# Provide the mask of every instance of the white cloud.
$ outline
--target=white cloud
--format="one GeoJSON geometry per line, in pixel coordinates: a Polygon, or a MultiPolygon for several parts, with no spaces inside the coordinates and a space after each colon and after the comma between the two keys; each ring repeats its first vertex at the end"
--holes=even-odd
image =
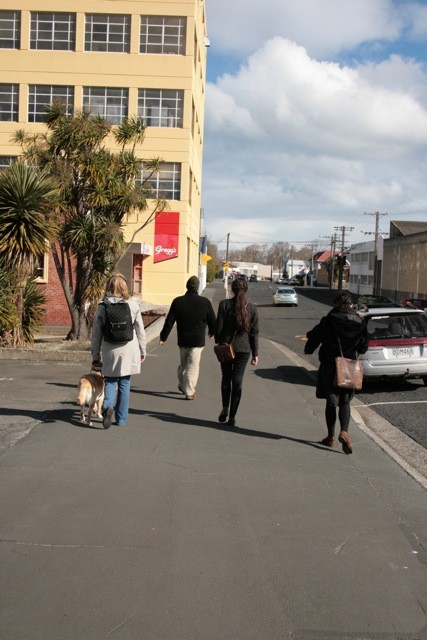
{"type": "Polygon", "coordinates": [[[321,58],[333,56],[339,51],[352,49],[362,43],[377,39],[393,40],[398,37],[409,15],[414,15],[417,8],[417,3],[411,12],[394,7],[392,0],[292,0],[264,0],[260,3],[246,0],[211,0],[207,5],[207,22],[209,35],[213,50],[217,52],[231,52],[247,54],[259,48],[265,42],[277,36],[291,39],[306,47],[310,54],[321,58]]]}
{"type": "Polygon", "coordinates": [[[395,55],[383,64],[360,65],[354,69],[312,59],[304,48],[282,38],[274,38],[253,55],[235,76],[225,75],[207,89],[203,196],[206,229],[214,240],[228,233],[253,236],[259,234],[259,240],[297,240],[302,234],[308,240],[333,232],[333,225],[349,224],[360,231],[370,225],[363,212],[418,209],[427,203],[427,195],[424,187],[427,152],[427,111],[424,107],[427,87],[427,79],[420,66],[395,55]]]}

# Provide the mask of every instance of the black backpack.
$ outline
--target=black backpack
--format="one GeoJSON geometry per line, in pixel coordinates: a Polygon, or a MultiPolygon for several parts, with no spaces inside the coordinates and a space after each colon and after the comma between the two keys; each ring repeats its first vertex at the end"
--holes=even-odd
{"type": "Polygon", "coordinates": [[[126,302],[110,303],[108,300],[101,303],[105,308],[105,318],[103,335],[106,342],[115,343],[122,343],[131,341],[133,339],[134,327],[132,320],[131,311],[128,303],[126,302]]]}

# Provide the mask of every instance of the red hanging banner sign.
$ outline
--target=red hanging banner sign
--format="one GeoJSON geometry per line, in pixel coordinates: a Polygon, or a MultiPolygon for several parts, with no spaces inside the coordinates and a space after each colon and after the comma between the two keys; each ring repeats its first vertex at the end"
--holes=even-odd
{"type": "Polygon", "coordinates": [[[155,222],[154,251],[153,262],[156,263],[178,257],[179,235],[179,212],[168,212],[160,212],[156,217],[155,222]]]}

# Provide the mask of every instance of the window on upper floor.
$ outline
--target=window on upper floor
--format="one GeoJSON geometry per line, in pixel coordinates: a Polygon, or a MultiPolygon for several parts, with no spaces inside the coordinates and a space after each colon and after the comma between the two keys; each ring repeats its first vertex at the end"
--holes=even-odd
{"type": "Polygon", "coordinates": [[[46,107],[55,102],[61,102],[66,106],[66,115],[72,115],[74,104],[74,86],[43,85],[29,85],[29,95],[28,122],[46,122],[46,107]]]}
{"type": "Polygon", "coordinates": [[[130,16],[121,14],[86,14],[85,20],[85,51],[112,52],[129,53],[130,49],[130,16]]]}
{"type": "Polygon", "coordinates": [[[21,16],[20,11],[0,11],[0,48],[20,49],[20,38],[21,16]]]}
{"type": "Polygon", "coordinates": [[[18,118],[19,84],[0,84],[0,121],[18,122],[18,118]]]}
{"type": "Polygon", "coordinates": [[[181,16],[141,16],[140,35],[140,53],[151,54],[172,54],[185,55],[186,31],[186,18],[181,16]]]}
{"type": "Polygon", "coordinates": [[[105,118],[111,125],[120,124],[128,114],[128,89],[124,88],[100,87],[83,87],[83,108],[90,111],[93,114],[97,114],[105,118]]]}
{"type": "Polygon", "coordinates": [[[180,200],[181,180],[181,164],[164,162],[159,172],[153,172],[142,169],[141,178],[136,181],[140,183],[147,181],[150,183],[154,191],[153,198],[163,198],[167,200],[180,200]]]}
{"type": "Polygon", "coordinates": [[[71,51],[75,49],[75,39],[76,17],[75,13],[49,12],[35,12],[31,14],[31,31],[30,48],[37,50],[60,50],[71,51]]]}
{"type": "Polygon", "coordinates": [[[139,89],[138,94],[138,116],[143,119],[145,125],[152,127],[175,127],[182,128],[183,122],[183,104],[184,94],[183,90],[151,89],[139,89]]]}

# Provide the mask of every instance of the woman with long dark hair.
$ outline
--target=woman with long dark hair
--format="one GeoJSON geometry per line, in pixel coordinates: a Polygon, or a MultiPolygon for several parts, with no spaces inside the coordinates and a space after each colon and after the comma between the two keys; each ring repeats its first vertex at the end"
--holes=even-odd
{"type": "Polygon", "coordinates": [[[232,281],[231,287],[234,297],[220,301],[215,328],[215,342],[219,344],[224,343],[232,343],[236,357],[232,361],[221,363],[222,377],[221,387],[222,405],[222,410],[218,418],[219,422],[226,422],[230,426],[235,427],[235,418],[239,405],[242,393],[242,383],[246,365],[251,357],[251,365],[258,365],[258,336],[259,332],[257,307],[248,301],[246,295],[249,283],[243,278],[237,278],[232,281]]]}
{"type": "Polygon", "coordinates": [[[334,385],[334,381],[336,369],[335,358],[341,355],[341,350],[345,358],[357,359],[358,354],[365,353],[368,347],[367,325],[365,320],[354,311],[351,295],[347,292],[342,292],[335,298],[333,309],[321,319],[320,323],[307,333],[307,340],[304,352],[311,355],[320,345],[319,356],[320,364],[317,378],[316,397],[326,399],[325,415],[328,435],[319,443],[332,448],[335,444],[335,427],[337,419],[337,409],[340,426],[339,441],[345,454],[352,454],[352,446],[348,432],[350,417],[350,403],[355,391],[339,388],[334,385]]]}

